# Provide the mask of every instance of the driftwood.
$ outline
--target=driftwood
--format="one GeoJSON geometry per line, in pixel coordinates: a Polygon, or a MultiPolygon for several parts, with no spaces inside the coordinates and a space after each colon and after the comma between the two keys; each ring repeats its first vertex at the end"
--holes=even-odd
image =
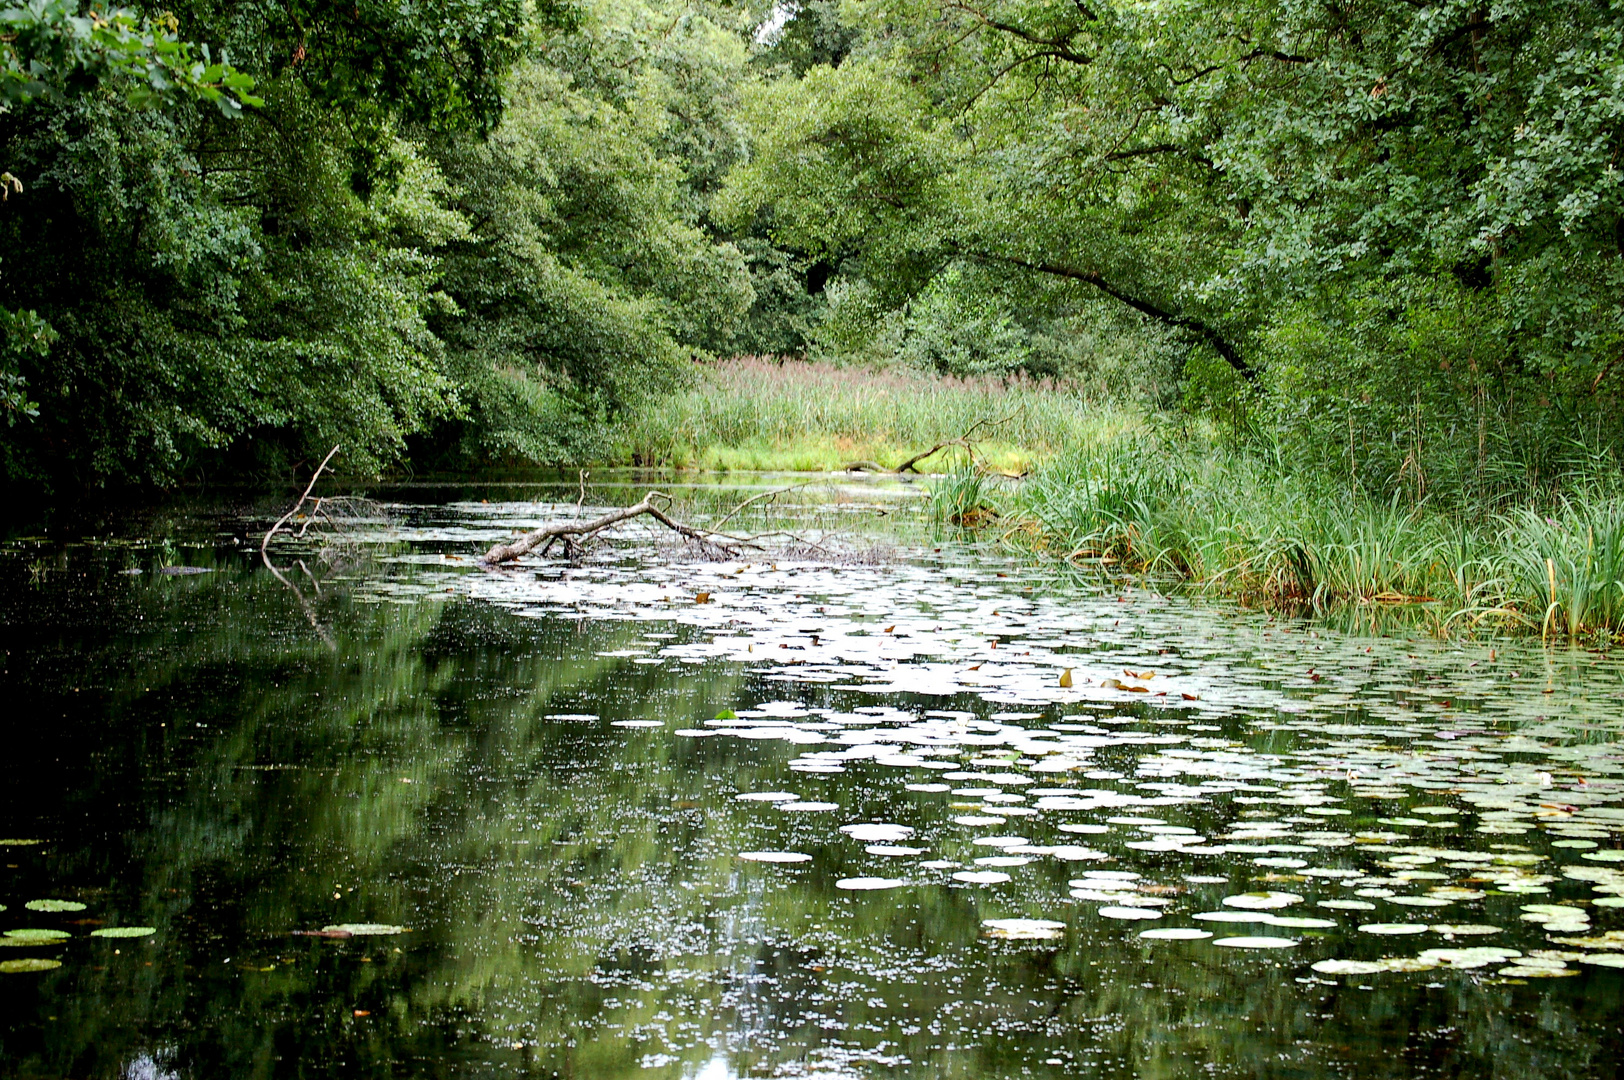
{"type": "Polygon", "coordinates": [[[960,447],[966,450],[972,464],[975,464],[976,442],[971,438],[981,427],[996,427],[1009,421],[1017,414],[1013,413],[996,420],[985,418],[976,422],[959,437],[938,443],[929,449],[909,458],[894,468],[888,468],[875,462],[863,460],[849,462],[842,467],[843,472],[859,471],[899,475],[909,472],[919,473],[916,465],[941,451],[953,447],[960,447]]]}
{"type": "Polygon", "coordinates": [[[749,544],[748,540],[708,530],[697,529],[672,519],[665,511],[672,501],[668,494],[651,490],[638,503],[610,511],[597,518],[586,521],[564,520],[550,522],[512,542],[493,546],[479,561],[487,566],[517,559],[540,547],[545,555],[554,542],[562,541],[568,553],[582,541],[589,540],[606,529],[636,517],[649,516],[677,534],[702,546],[731,557],[738,554],[738,548],[749,544]]]}
{"type": "MultiPolygon", "coordinates": [[[[336,444],[313,473],[305,490],[292,507],[268,529],[262,540],[261,553],[263,563],[278,580],[293,593],[304,615],[329,649],[336,650],[337,646],[331,635],[318,619],[314,609],[301,590],[270,560],[268,546],[273,536],[291,520],[309,500],[318,480],[340,448],[336,444]]],[[[297,535],[302,538],[319,509],[322,500],[317,498],[310,520],[307,520],[297,535]]],[[[301,559],[298,564],[319,595],[319,586],[301,559]]]]}

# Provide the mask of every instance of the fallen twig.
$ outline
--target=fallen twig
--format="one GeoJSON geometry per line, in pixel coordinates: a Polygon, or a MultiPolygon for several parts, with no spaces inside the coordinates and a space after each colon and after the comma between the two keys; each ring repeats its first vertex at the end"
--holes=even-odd
{"type": "Polygon", "coordinates": [[[493,565],[518,559],[542,545],[544,554],[554,541],[562,541],[570,551],[577,539],[588,539],[610,527],[639,516],[648,516],[685,538],[732,556],[738,554],[737,545],[749,542],[707,530],[697,529],[674,520],[665,513],[672,501],[670,495],[657,491],[649,491],[638,503],[610,511],[591,521],[563,520],[550,522],[512,542],[493,546],[480,560],[484,564],[493,565]]]}

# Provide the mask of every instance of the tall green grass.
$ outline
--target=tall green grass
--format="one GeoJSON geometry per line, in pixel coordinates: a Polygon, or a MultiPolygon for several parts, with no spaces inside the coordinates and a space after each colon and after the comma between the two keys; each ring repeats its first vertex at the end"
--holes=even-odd
{"type": "MultiPolygon", "coordinates": [[[[691,389],[649,403],[618,426],[616,457],[622,464],[832,471],[859,459],[890,467],[936,444],[959,436],[980,420],[1002,420],[980,431],[979,455],[1000,471],[1020,472],[1074,444],[1104,441],[1144,425],[1143,413],[1093,404],[1079,389],[1063,384],[993,377],[960,379],[902,367],[876,370],[817,363],[745,357],[705,366],[691,389]]],[[[954,447],[920,464],[920,471],[948,472],[965,464],[964,452],[954,447]]]]}
{"type": "Polygon", "coordinates": [[[1489,628],[1522,630],[1569,638],[1624,634],[1624,499],[1613,477],[1587,476],[1583,491],[1547,504],[1483,511],[1372,497],[1317,474],[1289,472],[1251,452],[1191,440],[1177,441],[1140,430],[1074,448],[1039,468],[1017,492],[998,500],[996,492],[980,492],[1004,517],[1003,537],[1080,565],[1182,581],[1195,588],[1277,608],[1325,612],[1348,606],[1409,606],[1444,632],[1489,628]]]}

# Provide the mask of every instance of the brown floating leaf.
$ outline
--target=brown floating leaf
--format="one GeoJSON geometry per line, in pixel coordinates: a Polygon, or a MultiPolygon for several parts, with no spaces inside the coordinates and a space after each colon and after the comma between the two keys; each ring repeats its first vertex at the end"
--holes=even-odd
{"type": "Polygon", "coordinates": [[[1188,693],[1182,693],[1181,696],[1184,700],[1188,700],[1192,701],[1199,700],[1199,695],[1188,693]]]}
{"type": "Polygon", "coordinates": [[[1066,668],[1060,676],[1058,685],[1062,688],[1071,688],[1073,684],[1072,668],[1066,668]]]}
{"type": "Polygon", "coordinates": [[[695,604],[704,604],[710,602],[711,598],[711,593],[707,592],[701,592],[695,595],[695,604]]]}
{"type": "Polygon", "coordinates": [[[884,628],[883,633],[892,633],[895,629],[895,624],[884,628]]]}

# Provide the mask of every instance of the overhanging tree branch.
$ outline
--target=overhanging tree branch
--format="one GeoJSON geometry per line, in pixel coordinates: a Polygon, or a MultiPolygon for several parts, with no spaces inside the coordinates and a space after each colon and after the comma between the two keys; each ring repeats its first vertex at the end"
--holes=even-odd
{"type": "Polygon", "coordinates": [[[1253,384],[1258,380],[1258,373],[1233,344],[1212,326],[1198,318],[1169,311],[1152,302],[1128,293],[1109,282],[1097,271],[1079,269],[1051,262],[1035,262],[1014,257],[984,252],[965,252],[971,258],[1087,283],[1136,311],[1156,321],[1185,331],[1209,346],[1239,374],[1253,384]]]}

